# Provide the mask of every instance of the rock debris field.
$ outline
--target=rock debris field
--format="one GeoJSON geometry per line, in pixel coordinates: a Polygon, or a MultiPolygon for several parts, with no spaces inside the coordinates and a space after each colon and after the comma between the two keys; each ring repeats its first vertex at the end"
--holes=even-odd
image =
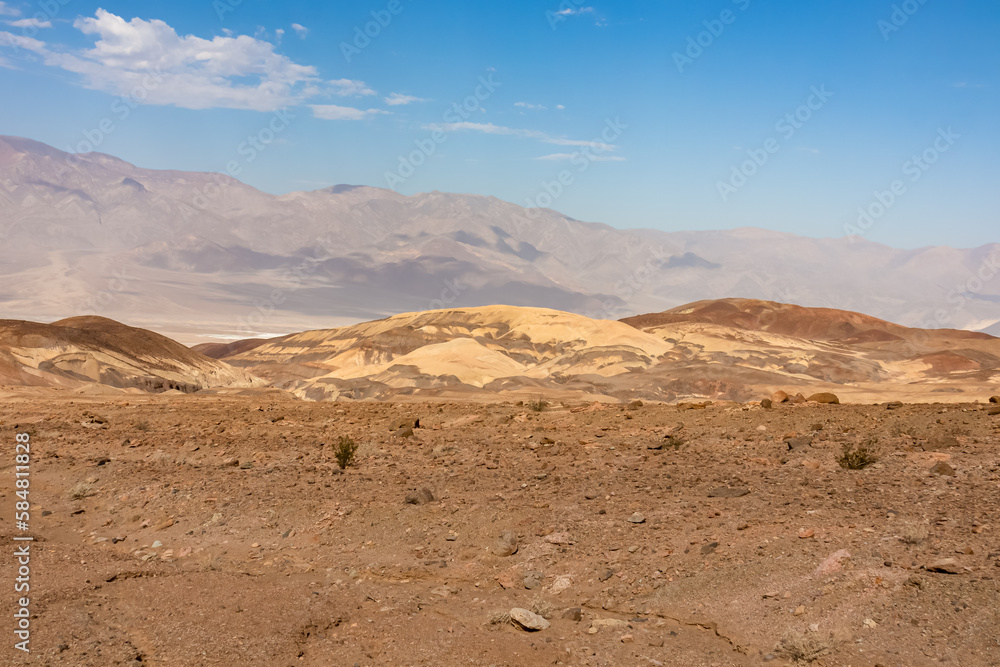
{"type": "MultiPolygon", "coordinates": [[[[0,389],[0,432],[9,444],[20,431],[32,435],[32,663],[51,665],[310,665],[838,665],[895,667],[1000,665],[1000,416],[990,403],[857,405],[715,403],[708,405],[306,402],[271,396],[172,396],[84,397],[49,389],[0,389]],[[336,450],[350,440],[358,445],[353,462],[341,471],[336,450]]],[[[0,533],[7,545],[15,535],[12,454],[0,483],[0,533]]],[[[9,636],[0,650],[0,664],[25,662],[9,636]]],[[[0,570],[7,583],[17,574],[10,548],[4,550],[0,570]]]]}

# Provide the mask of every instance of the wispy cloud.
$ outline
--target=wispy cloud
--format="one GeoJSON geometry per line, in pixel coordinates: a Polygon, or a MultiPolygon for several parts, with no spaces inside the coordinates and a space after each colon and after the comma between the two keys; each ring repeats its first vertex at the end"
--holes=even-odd
{"type": "MultiPolygon", "coordinates": [[[[569,161],[584,155],[578,151],[577,153],[557,153],[534,158],[535,160],[552,161],[569,161]]],[[[588,154],[586,157],[587,161],[596,162],[626,161],[626,158],[619,156],[614,156],[592,155],[588,154]]]]}
{"type": "Polygon", "coordinates": [[[7,2],[0,1],[0,16],[20,16],[21,14],[20,10],[10,6],[5,3],[7,2]]]}
{"type": "Polygon", "coordinates": [[[369,109],[365,110],[349,107],[345,107],[333,105],[310,105],[316,118],[324,120],[364,120],[382,114],[390,114],[386,111],[377,109],[369,109]]]}
{"type": "Polygon", "coordinates": [[[428,101],[424,99],[410,95],[406,95],[398,93],[392,93],[392,94],[384,98],[387,105],[394,106],[407,105],[409,104],[428,101]]]}
{"type": "Polygon", "coordinates": [[[588,147],[603,151],[613,151],[617,149],[615,145],[597,141],[585,141],[568,139],[560,137],[554,137],[541,131],[511,128],[490,123],[458,122],[460,123],[433,124],[425,126],[428,130],[459,131],[470,131],[496,135],[504,135],[537,140],[544,143],[563,146],[588,147]]]}
{"type": "Polygon", "coordinates": [[[39,55],[45,64],[78,74],[84,87],[124,96],[141,86],[146,92],[143,104],[169,105],[192,109],[225,108],[271,111],[328,95],[349,96],[376,94],[363,82],[346,79],[324,81],[313,66],[302,65],[274,51],[274,45],[264,40],[244,35],[202,38],[191,35],[181,36],[168,24],[160,20],[125,19],[99,8],[94,17],[79,17],[73,24],[82,34],[96,36],[93,48],[69,51],[37,40],[0,31],[0,46],[26,49],[39,55]],[[155,73],[155,85],[149,85],[150,76],[155,73]]]}
{"type": "Polygon", "coordinates": [[[294,30],[301,39],[305,39],[309,33],[309,29],[297,23],[292,23],[290,27],[294,30]]]}
{"type": "Polygon", "coordinates": [[[9,26],[20,28],[33,28],[37,29],[46,28],[51,28],[52,26],[51,22],[46,20],[41,20],[37,18],[24,18],[13,21],[6,22],[9,26]]]}
{"type": "Polygon", "coordinates": [[[591,14],[595,12],[594,7],[582,7],[578,8],[567,8],[554,13],[560,16],[576,16],[586,14],[591,14]]]}
{"type": "Polygon", "coordinates": [[[539,104],[535,104],[524,102],[518,102],[514,103],[514,107],[530,110],[546,110],[549,108],[539,104]]]}

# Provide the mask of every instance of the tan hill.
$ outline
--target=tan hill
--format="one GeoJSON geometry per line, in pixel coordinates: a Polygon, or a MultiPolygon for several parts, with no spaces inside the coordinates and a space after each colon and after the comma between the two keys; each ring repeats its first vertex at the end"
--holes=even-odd
{"type": "Polygon", "coordinates": [[[152,392],[177,391],[188,393],[208,388],[261,386],[263,382],[246,372],[200,354],[164,336],[104,318],[87,316],[65,319],[49,325],[17,320],[0,320],[0,384],[36,386],[58,386],[88,391],[100,386],[122,389],[135,389],[152,392]]]}
{"type": "Polygon", "coordinates": [[[495,306],[410,313],[343,328],[311,331],[266,341],[242,341],[208,351],[273,382],[276,386],[308,399],[429,397],[474,398],[536,396],[624,401],[633,399],[677,401],[701,398],[749,400],[783,389],[812,393],[832,390],[848,400],[878,401],[898,397],[907,400],[970,400],[982,393],[986,398],[1000,386],[1000,338],[964,331],[911,329],[856,313],[826,309],[812,309],[755,300],[731,299],[690,304],[670,311],[615,322],[544,309],[495,306]]]}
{"type": "Polygon", "coordinates": [[[942,393],[968,397],[1000,385],[1000,339],[982,333],[942,329],[926,330],[905,327],[857,313],[831,309],[817,309],[750,299],[726,299],[698,302],[664,312],[625,318],[624,322],[675,345],[665,364],[679,373],[701,370],[716,375],[719,368],[727,369],[725,376],[731,380],[760,385],[761,373],[771,376],[761,388],[816,386],[816,382],[841,386],[841,392],[873,400],[880,392],[940,401],[942,393]]]}

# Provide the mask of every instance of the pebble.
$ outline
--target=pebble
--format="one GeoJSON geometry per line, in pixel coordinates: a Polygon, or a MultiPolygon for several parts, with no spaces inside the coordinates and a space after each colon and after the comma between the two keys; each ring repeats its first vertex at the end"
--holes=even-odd
{"type": "Polygon", "coordinates": [[[562,615],[562,618],[568,620],[575,622],[580,622],[582,619],[582,608],[578,607],[574,607],[565,610],[562,615]]]}
{"type": "Polygon", "coordinates": [[[429,503],[435,500],[433,493],[428,488],[422,488],[420,490],[408,493],[405,498],[405,502],[408,504],[421,505],[429,503]]]}
{"type": "Polygon", "coordinates": [[[955,470],[949,464],[939,460],[930,470],[931,473],[943,476],[955,476],[956,474],[955,470]]]}
{"type": "Polygon", "coordinates": [[[640,524],[645,523],[646,520],[643,514],[639,512],[636,512],[628,518],[628,522],[635,524],[640,524]]]}

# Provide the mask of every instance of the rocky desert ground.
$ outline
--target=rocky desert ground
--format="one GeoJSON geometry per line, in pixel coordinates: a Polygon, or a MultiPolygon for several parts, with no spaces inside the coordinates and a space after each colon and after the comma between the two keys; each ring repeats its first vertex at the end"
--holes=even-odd
{"type": "MultiPolygon", "coordinates": [[[[698,402],[679,405],[578,402],[306,402],[272,389],[243,390],[244,395],[90,395],[59,388],[0,388],[0,429],[9,461],[2,462],[0,533],[8,546],[14,534],[14,433],[31,434],[31,568],[31,656],[25,659],[6,630],[0,662],[14,665],[629,665],[728,666],[801,664],[899,667],[1000,665],[1000,525],[1000,415],[987,394],[954,404],[858,404],[698,402]],[[876,461],[857,471],[840,467],[844,449],[868,448],[876,461]],[[341,471],[334,454],[342,437],[359,444],[353,464],[341,471]]],[[[9,583],[17,572],[8,547],[0,569],[9,583]]]]}

